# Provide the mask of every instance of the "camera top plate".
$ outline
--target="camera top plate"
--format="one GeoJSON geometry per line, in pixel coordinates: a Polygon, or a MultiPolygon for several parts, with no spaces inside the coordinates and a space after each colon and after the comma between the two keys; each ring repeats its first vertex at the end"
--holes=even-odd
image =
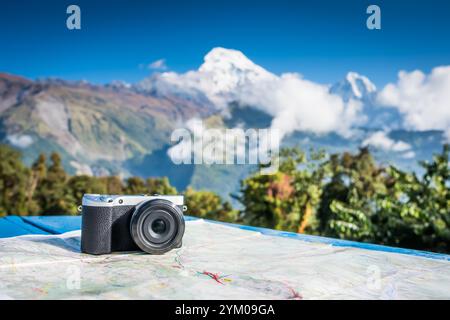
{"type": "Polygon", "coordinates": [[[127,206],[134,206],[144,201],[147,201],[159,199],[163,199],[171,202],[178,206],[184,206],[184,195],[116,195],[94,194],[84,194],[82,201],[82,205],[85,206],[104,207],[127,206]]]}

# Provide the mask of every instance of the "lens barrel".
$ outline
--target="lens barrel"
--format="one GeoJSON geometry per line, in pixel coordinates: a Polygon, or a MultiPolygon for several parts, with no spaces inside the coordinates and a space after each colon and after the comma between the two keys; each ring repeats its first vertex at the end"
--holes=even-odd
{"type": "Polygon", "coordinates": [[[130,223],[130,229],[132,237],[137,246],[144,251],[153,254],[162,254],[180,245],[184,232],[185,226],[183,214],[180,208],[170,201],[162,199],[157,199],[144,202],[135,207],[130,223]]]}

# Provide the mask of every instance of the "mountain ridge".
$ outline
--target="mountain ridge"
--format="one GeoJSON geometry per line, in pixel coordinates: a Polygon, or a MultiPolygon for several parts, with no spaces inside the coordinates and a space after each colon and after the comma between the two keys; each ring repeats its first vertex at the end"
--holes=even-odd
{"type": "Polygon", "coordinates": [[[442,146],[442,130],[415,132],[402,129],[401,116],[395,108],[378,106],[376,99],[377,88],[367,77],[351,71],[340,81],[332,85],[315,84],[296,74],[276,75],[255,64],[240,51],[216,47],[205,56],[203,64],[197,69],[181,74],[170,71],[154,74],[134,84],[116,81],[103,85],[52,78],[33,80],[0,72],[0,140],[21,150],[28,165],[42,152],[56,151],[62,154],[64,166],[69,173],[101,175],[117,174],[123,177],[134,175],[148,176],[167,175],[179,190],[189,186],[212,189],[227,198],[230,192],[239,191],[239,180],[251,171],[254,167],[236,166],[228,168],[201,165],[182,168],[173,164],[167,152],[172,145],[170,134],[176,128],[183,127],[188,120],[198,118],[206,122],[215,117],[223,128],[276,128],[275,123],[283,128],[287,126],[285,122],[297,117],[282,140],[282,146],[298,145],[306,150],[313,146],[336,152],[356,150],[366,141],[378,159],[397,163],[415,169],[416,160],[427,159],[442,146]],[[320,126],[326,119],[325,115],[307,114],[316,111],[306,102],[333,104],[322,110],[342,118],[328,127],[320,126]],[[347,115],[351,116],[357,111],[366,117],[366,123],[350,122],[349,134],[339,130],[347,115]],[[304,126],[303,111],[310,121],[318,121],[319,126],[304,126]],[[227,181],[226,189],[220,181],[227,181]],[[283,103],[290,104],[285,110],[283,103]],[[308,101],[311,93],[316,95],[308,101]]]}
{"type": "Polygon", "coordinates": [[[186,101],[173,97],[156,98],[123,88],[119,90],[110,87],[83,83],[70,83],[58,80],[45,80],[33,81],[1,74],[0,79],[3,90],[0,90],[2,107],[0,115],[2,139],[11,142],[20,141],[20,137],[27,137],[32,140],[44,139],[65,150],[73,162],[78,158],[89,163],[99,160],[116,161],[123,161],[136,154],[146,153],[165,144],[174,126],[194,116],[206,116],[210,111],[186,101]]]}

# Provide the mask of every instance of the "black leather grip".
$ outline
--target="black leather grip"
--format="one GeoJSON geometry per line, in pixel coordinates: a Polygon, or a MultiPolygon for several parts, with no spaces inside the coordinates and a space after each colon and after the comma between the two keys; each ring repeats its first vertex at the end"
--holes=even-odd
{"type": "Polygon", "coordinates": [[[113,208],[112,215],[112,226],[111,251],[134,251],[139,249],[133,240],[130,231],[130,223],[131,217],[134,211],[135,206],[117,206],[113,208]]]}
{"type": "Polygon", "coordinates": [[[81,245],[81,251],[85,253],[93,254],[97,255],[111,253],[112,222],[112,207],[101,207],[83,206],[82,213],[81,245]]]}

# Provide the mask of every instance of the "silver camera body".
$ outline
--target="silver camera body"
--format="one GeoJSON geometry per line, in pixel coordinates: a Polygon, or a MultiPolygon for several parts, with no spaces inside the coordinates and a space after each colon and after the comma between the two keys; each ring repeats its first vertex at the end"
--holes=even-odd
{"type": "Polygon", "coordinates": [[[82,219],[81,252],[98,255],[119,251],[128,251],[141,250],[154,254],[162,254],[172,249],[181,247],[185,226],[183,212],[187,209],[184,203],[184,196],[180,195],[116,195],[84,194],[82,201],[82,219]]]}

